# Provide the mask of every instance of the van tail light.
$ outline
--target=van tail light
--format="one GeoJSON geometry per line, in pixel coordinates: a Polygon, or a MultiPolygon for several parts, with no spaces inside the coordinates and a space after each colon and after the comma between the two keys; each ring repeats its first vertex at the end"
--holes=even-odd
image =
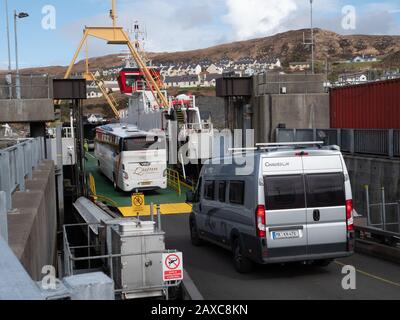
{"type": "Polygon", "coordinates": [[[353,201],[351,200],[346,200],[346,215],[347,227],[347,231],[352,231],[354,230],[353,217],[353,201]]]}
{"type": "Polygon", "coordinates": [[[266,236],[266,227],[265,210],[265,206],[263,205],[258,205],[256,211],[257,236],[260,238],[265,238],[266,236]]]}

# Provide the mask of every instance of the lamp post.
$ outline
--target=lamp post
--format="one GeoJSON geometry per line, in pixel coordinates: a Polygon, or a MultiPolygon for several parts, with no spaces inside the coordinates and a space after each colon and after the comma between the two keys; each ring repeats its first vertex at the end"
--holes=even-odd
{"type": "Polygon", "coordinates": [[[311,52],[312,58],[311,56],[312,64],[312,74],[316,73],[315,72],[315,68],[314,51],[314,35],[313,18],[313,0],[310,0],[311,19],[311,52]]]}
{"type": "Polygon", "coordinates": [[[21,99],[21,88],[19,71],[18,58],[18,48],[17,29],[17,18],[22,19],[30,16],[28,14],[24,12],[19,13],[18,14],[16,10],[14,10],[14,22],[15,42],[15,46],[16,66],[16,93],[17,99],[21,99]]]}
{"type": "Polygon", "coordinates": [[[6,31],[7,35],[8,53],[8,74],[6,80],[9,86],[9,97],[11,100],[12,96],[12,77],[11,72],[12,68],[11,63],[11,57],[10,38],[9,20],[8,11],[8,0],[5,0],[6,20],[6,31]]]}

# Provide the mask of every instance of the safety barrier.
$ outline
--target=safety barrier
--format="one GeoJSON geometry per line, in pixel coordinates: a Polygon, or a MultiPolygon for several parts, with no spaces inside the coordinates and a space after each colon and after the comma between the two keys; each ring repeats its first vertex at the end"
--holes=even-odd
{"type": "Polygon", "coordinates": [[[179,195],[180,197],[181,193],[181,181],[179,172],[171,169],[167,169],[167,172],[168,186],[175,190],[179,195]]]}
{"type": "Polygon", "coordinates": [[[340,146],[342,151],[354,154],[365,154],[389,157],[400,157],[400,130],[388,129],[389,130],[381,129],[288,129],[276,128],[276,138],[277,142],[290,142],[313,141],[323,141],[329,145],[336,145],[340,146]]]}
{"type": "Polygon", "coordinates": [[[113,200],[105,196],[97,194],[95,180],[92,174],[89,174],[89,180],[88,178],[89,184],[89,190],[90,196],[93,200],[95,202],[98,200],[102,202],[108,203],[114,207],[118,207],[118,204],[113,200]]]}
{"type": "Polygon", "coordinates": [[[400,201],[392,202],[386,202],[385,189],[383,186],[381,189],[381,197],[380,202],[376,203],[370,203],[369,185],[365,185],[365,194],[367,213],[367,224],[368,226],[380,229],[384,231],[388,231],[400,234],[400,201]]]}
{"type": "Polygon", "coordinates": [[[6,141],[17,142],[13,146],[0,150],[0,191],[4,191],[6,194],[6,207],[8,211],[12,208],[11,197],[12,193],[17,190],[21,191],[25,191],[25,178],[31,178],[33,170],[45,157],[44,138],[33,138],[31,139],[9,140],[6,141]]]}
{"type": "Polygon", "coordinates": [[[0,99],[15,99],[19,98],[26,99],[51,99],[53,95],[52,90],[52,83],[53,79],[48,75],[19,75],[19,86],[18,83],[17,77],[14,73],[13,75],[7,75],[0,77],[0,99]]]}

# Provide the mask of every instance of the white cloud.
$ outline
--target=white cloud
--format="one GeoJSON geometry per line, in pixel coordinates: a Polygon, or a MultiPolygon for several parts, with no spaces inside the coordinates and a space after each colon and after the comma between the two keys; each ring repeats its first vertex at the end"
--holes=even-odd
{"type": "Polygon", "coordinates": [[[225,17],[225,21],[233,26],[237,38],[242,40],[256,36],[269,35],[279,28],[282,21],[298,9],[294,0],[245,0],[226,0],[226,4],[228,9],[228,13],[225,17]]]}

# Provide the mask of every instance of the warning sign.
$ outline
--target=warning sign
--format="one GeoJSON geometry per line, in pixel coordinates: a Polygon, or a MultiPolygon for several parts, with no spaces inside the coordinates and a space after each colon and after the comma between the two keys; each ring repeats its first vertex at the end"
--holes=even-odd
{"type": "Polygon", "coordinates": [[[145,198],[143,193],[135,193],[133,194],[132,195],[132,205],[134,212],[140,213],[144,211],[145,209],[145,198]]]}
{"type": "Polygon", "coordinates": [[[167,254],[163,254],[163,280],[166,281],[171,281],[182,280],[183,278],[183,260],[181,251],[176,253],[167,254]]]}

